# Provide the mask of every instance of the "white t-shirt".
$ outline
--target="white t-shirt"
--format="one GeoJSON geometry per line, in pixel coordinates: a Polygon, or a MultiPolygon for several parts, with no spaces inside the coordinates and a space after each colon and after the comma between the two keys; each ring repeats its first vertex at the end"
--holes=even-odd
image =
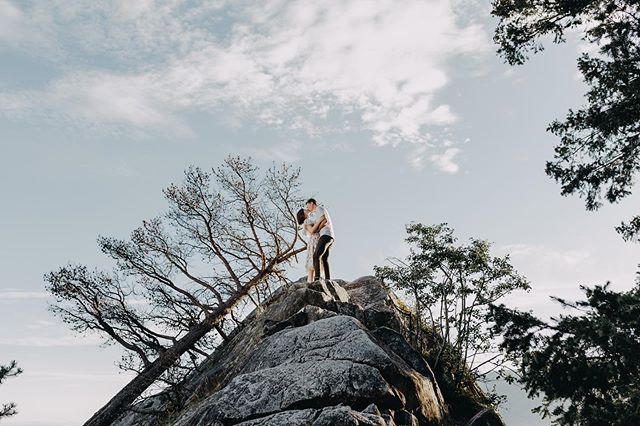
{"type": "Polygon", "coordinates": [[[321,236],[326,235],[330,237],[335,238],[331,219],[328,210],[322,206],[317,206],[316,210],[312,214],[313,221],[316,223],[321,220],[322,216],[326,217],[327,222],[325,226],[320,230],[319,235],[321,236]]]}

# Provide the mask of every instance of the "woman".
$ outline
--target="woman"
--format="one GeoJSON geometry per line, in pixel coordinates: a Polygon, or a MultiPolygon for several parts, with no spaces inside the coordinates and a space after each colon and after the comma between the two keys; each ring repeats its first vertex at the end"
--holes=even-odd
{"type": "Polygon", "coordinates": [[[299,225],[302,225],[308,236],[306,267],[308,274],[307,282],[312,282],[314,279],[315,272],[313,264],[313,254],[316,248],[319,238],[319,231],[327,222],[323,216],[322,220],[316,223],[311,218],[307,209],[300,209],[297,213],[297,220],[299,225]]]}

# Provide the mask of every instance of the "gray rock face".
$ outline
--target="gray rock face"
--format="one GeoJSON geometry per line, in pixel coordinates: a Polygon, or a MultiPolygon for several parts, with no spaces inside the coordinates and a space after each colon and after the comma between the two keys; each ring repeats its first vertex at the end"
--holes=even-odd
{"type": "Polygon", "coordinates": [[[293,283],[278,290],[261,308],[250,314],[228,342],[218,349],[192,375],[181,391],[187,403],[180,407],[172,406],[159,395],[144,403],[160,411],[159,415],[127,413],[114,424],[121,426],[147,426],[172,424],[178,426],[232,425],[253,426],[306,425],[438,425],[451,424],[449,411],[429,365],[406,341],[401,334],[402,320],[398,315],[393,295],[374,277],[365,277],[350,283],[320,280],[314,283],[293,283]]]}
{"type": "Polygon", "coordinates": [[[385,351],[368,331],[353,317],[339,315],[312,322],[305,326],[283,330],[270,336],[262,342],[239,374],[224,388],[210,396],[176,423],[181,426],[200,425],[200,419],[219,420],[226,424],[297,408],[304,408],[343,403],[355,407],[362,407],[374,403],[380,406],[399,409],[409,406],[427,420],[437,423],[444,419],[445,414],[437,386],[428,378],[414,371],[398,357],[385,351]]]}

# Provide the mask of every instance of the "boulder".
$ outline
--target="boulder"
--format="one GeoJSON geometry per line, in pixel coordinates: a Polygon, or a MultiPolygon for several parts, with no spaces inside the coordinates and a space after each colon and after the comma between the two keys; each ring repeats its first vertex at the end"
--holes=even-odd
{"type": "MultiPolygon", "coordinates": [[[[406,314],[395,296],[376,277],[364,277],[352,282],[320,280],[312,283],[296,282],[282,287],[246,318],[221,346],[190,375],[179,391],[183,402],[178,406],[162,393],[142,402],[158,413],[150,414],[148,410],[126,413],[114,424],[120,426],[145,426],[164,425],[189,426],[240,425],[244,426],[325,425],[452,425],[451,407],[446,402],[429,364],[403,337],[406,314]]],[[[489,424],[495,426],[502,425],[496,413],[497,420],[489,424]]]]}

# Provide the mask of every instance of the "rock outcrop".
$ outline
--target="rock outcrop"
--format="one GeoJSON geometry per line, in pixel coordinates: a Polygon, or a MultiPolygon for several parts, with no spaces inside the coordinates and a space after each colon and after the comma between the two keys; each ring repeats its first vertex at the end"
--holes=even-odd
{"type": "Polygon", "coordinates": [[[162,393],[143,402],[137,409],[122,416],[115,424],[121,426],[175,425],[180,426],[371,425],[436,425],[465,424],[498,426],[504,424],[499,416],[476,401],[465,406],[474,408],[475,412],[462,415],[446,400],[435,376],[422,355],[412,348],[403,337],[404,319],[399,312],[397,298],[374,277],[364,277],[350,283],[338,280],[309,283],[292,283],[277,290],[263,305],[248,316],[223,345],[216,350],[189,378],[180,391],[182,397],[180,405],[162,393]]]}

